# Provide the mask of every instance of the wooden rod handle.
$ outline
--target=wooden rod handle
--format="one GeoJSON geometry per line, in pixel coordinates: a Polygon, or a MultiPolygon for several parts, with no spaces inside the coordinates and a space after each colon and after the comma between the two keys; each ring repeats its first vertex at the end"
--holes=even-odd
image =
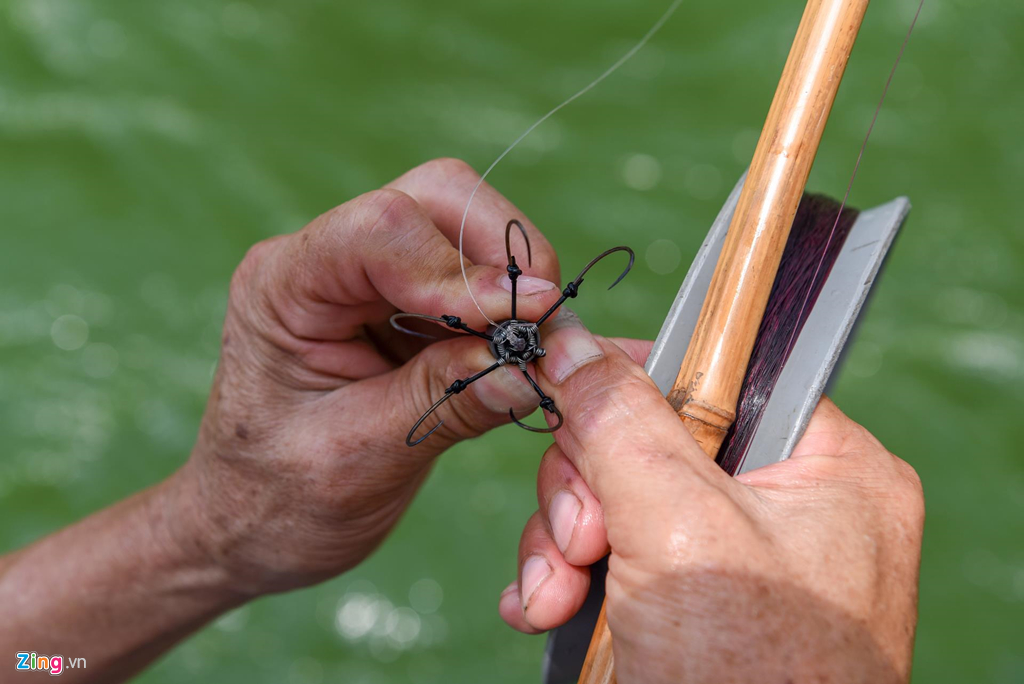
{"type": "Polygon", "coordinates": [[[707,454],[715,457],[734,419],[743,378],[783,252],[826,123],[869,0],[810,0],[807,4],[752,161],[695,332],[668,399],[707,454]]]}
{"type": "Polygon", "coordinates": [[[606,605],[603,602],[579,680],[580,684],[616,684],[616,678],[613,659],[612,638],[606,619],[606,605]]]}
{"type": "MultiPolygon", "coordinates": [[[[869,0],[808,0],[756,150],[695,330],[669,400],[709,458],[715,458],[734,419],[741,386],[782,254],[826,123],[869,0]]],[[[578,684],[613,684],[615,680],[611,637],[603,606],[578,684]]]]}

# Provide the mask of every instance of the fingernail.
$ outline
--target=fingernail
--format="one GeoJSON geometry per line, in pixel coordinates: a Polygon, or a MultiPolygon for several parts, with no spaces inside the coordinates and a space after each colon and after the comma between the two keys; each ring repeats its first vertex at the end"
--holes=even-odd
{"type": "Polygon", "coordinates": [[[530,601],[543,582],[552,574],[552,568],[543,556],[535,555],[527,559],[523,566],[521,586],[522,588],[522,605],[524,613],[528,608],[530,601]]]}
{"type": "Polygon", "coordinates": [[[578,517],[582,507],[580,500],[571,492],[563,490],[557,493],[550,502],[548,513],[554,539],[559,550],[564,554],[570,544],[578,517]]]}
{"type": "MultiPolygon", "coordinates": [[[[520,276],[517,281],[517,293],[524,295],[532,295],[537,294],[555,289],[557,286],[553,283],[544,279],[527,276],[520,276]]],[[[512,286],[511,281],[508,275],[502,275],[499,280],[500,285],[508,292],[512,292],[512,286]]]]}
{"type": "Polygon", "coordinates": [[[512,581],[501,593],[500,598],[503,599],[510,594],[518,591],[518,581],[512,581]]]}
{"type": "Polygon", "coordinates": [[[592,334],[584,326],[577,316],[567,309],[562,309],[545,332],[544,344],[547,354],[542,364],[544,373],[556,384],[560,384],[578,369],[594,361],[603,357],[603,351],[592,334]]]}

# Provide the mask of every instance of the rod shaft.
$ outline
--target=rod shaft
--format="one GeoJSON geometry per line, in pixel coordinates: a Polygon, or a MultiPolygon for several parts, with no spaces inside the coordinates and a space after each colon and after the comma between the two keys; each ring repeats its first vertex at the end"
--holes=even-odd
{"type": "Polygon", "coordinates": [[[832,106],[869,0],[810,0],[806,8],[760,138],[696,328],[672,391],[668,398],[706,453],[714,458],[734,420],[740,388],[782,254],[832,106]]]}
{"type": "MultiPolygon", "coordinates": [[[[695,330],[669,400],[704,451],[714,459],[734,420],[741,386],[785,245],[836,95],[869,0],[808,0],[758,143],[755,153],[695,330]]],[[[611,635],[602,609],[578,684],[616,684],[611,635]]]]}

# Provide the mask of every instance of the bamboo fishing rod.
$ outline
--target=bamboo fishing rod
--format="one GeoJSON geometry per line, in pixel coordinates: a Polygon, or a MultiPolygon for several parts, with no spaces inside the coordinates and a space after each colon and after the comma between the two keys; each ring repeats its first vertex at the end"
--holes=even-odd
{"type": "MultiPolygon", "coordinates": [[[[706,297],[696,327],[668,400],[708,456],[715,458],[734,420],[744,376],[782,256],[820,141],[869,0],[808,0],[761,134],[706,297]]],[[[578,684],[613,684],[615,680],[612,641],[603,605],[578,684]]]]}

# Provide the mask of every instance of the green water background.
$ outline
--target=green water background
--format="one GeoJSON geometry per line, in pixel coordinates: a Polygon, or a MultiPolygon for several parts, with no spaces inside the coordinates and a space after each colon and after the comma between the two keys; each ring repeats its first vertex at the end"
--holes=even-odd
{"type": "MultiPolygon", "coordinates": [[[[384,0],[373,2],[175,0],[0,0],[0,516],[0,551],[12,550],[162,478],[187,458],[209,387],[230,274],[250,243],[298,229],[312,217],[435,156],[457,156],[482,169],[530,122],[616,60],[650,25],[668,2],[479,2],[384,0]]],[[[905,193],[915,205],[834,395],[838,404],[921,472],[928,502],[915,673],[916,682],[1024,682],[1024,485],[1022,401],[1024,372],[1024,244],[1017,214],[1024,177],[1022,59],[1024,4],[978,0],[929,0],[867,152],[851,202],[864,208],[905,193]]],[[[652,338],[706,229],[749,158],[802,9],[800,2],[688,2],[651,45],[605,84],[546,124],[498,169],[492,180],[552,238],[567,272],[608,245],[628,242],[639,252],[638,269],[611,294],[579,298],[577,311],[599,333],[652,338]]],[[[225,683],[537,682],[543,640],[510,632],[495,613],[498,593],[513,577],[518,531],[535,506],[532,478],[546,439],[507,427],[446,455],[410,512],[383,548],[360,569],[316,588],[259,601],[217,621],[138,679],[148,684],[194,680],[225,683]]],[[[917,3],[900,0],[871,7],[812,174],[811,189],[841,196],[878,97],[917,3]]]]}

